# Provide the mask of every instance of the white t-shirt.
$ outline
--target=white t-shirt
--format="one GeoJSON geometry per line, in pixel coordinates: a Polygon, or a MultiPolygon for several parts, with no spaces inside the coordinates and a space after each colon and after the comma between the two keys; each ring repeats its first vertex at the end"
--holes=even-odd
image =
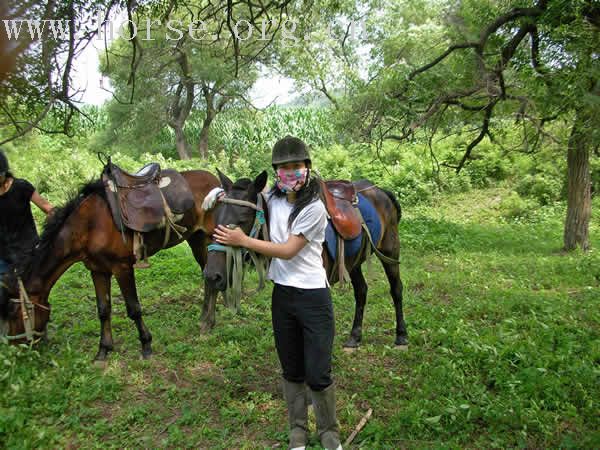
{"type": "Polygon", "coordinates": [[[327,224],[327,214],[325,206],[319,198],[305,206],[294,220],[290,228],[288,230],[288,219],[295,205],[288,202],[286,197],[278,197],[270,194],[268,201],[270,238],[273,243],[286,243],[290,234],[298,235],[302,234],[308,242],[294,257],[288,260],[277,258],[272,258],[268,274],[268,278],[279,284],[308,289],[329,287],[322,259],[322,247],[325,237],[325,231],[327,224]]]}

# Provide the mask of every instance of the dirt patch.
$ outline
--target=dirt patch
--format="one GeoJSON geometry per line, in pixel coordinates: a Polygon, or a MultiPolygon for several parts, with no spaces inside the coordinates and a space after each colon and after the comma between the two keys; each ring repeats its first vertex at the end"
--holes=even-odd
{"type": "Polygon", "coordinates": [[[425,289],[425,284],[422,282],[418,282],[410,286],[409,290],[412,292],[417,293],[419,293],[425,289]]]}
{"type": "Polygon", "coordinates": [[[446,269],[445,265],[444,265],[440,263],[426,263],[424,267],[425,271],[430,272],[441,272],[445,270],[446,269]]]}

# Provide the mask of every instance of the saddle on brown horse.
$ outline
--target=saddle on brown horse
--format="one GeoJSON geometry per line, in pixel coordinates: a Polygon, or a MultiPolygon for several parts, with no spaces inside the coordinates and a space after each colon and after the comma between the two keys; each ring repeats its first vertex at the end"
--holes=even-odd
{"type": "Polygon", "coordinates": [[[357,207],[358,203],[358,198],[355,186],[352,182],[344,180],[331,180],[322,182],[322,199],[325,205],[333,226],[337,234],[337,242],[338,240],[336,263],[338,270],[338,279],[342,285],[348,278],[345,270],[344,257],[344,241],[357,238],[361,233],[363,226],[363,220],[357,207]]]}
{"type": "Polygon", "coordinates": [[[352,182],[344,180],[331,180],[323,182],[322,191],[325,205],[334,227],[337,232],[342,238],[347,240],[357,238],[361,231],[361,220],[355,207],[358,202],[357,192],[352,182]]]}
{"type": "Polygon", "coordinates": [[[101,174],[114,222],[125,240],[124,230],[128,229],[134,231],[134,252],[137,260],[136,268],[148,267],[147,262],[141,263],[143,247],[143,233],[165,228],[165,236],[163,247],[169,242],[171,230],[180,236],[186,229],[176,223],[182,215],[194,206],[194,198],[186,179],[178,172],[171,169],[162,170],[159,164],[155,163],[148,164],[134,174],[128,173],[110,161],[110,156],[101,174]]]}

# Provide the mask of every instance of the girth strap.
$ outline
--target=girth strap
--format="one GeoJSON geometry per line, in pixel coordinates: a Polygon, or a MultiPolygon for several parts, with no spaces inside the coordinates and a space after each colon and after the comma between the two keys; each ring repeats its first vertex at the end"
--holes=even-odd
{"type": "Polygon", "coordinates": [[[383,262],[391,264],[400,264],[400,260],[397,260],[393,258],[389,257],[384,254],[379,250],[378,250],[376,245],[373,241],[370,231],[366,225],[366,224],[358,207],[356,210],[360,218],[362,226],[366,233],[370,242],[370,246],[373,251],[383,262]]]}

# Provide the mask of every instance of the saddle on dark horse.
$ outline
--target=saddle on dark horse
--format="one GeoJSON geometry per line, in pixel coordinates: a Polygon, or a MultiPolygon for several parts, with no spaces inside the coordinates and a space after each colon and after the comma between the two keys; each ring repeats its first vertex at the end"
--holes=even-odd
{"type": "Polygon", "coordinates": [[[333,277],[337,273],[340,284],[348,280],[344,260],[346,256],[367,251],[376,244],[373,239],[378,241],[381,225],[373,207],[368,200],[357,191],[355,186],[352,182],[344,180],[331,180],[322,182],[322,198],[330,218],[330,223],[326,231],[326,239],[325,246],[335,262],[335,267],[330,276],[330,282],[333,281],[333,277]],[[367,236],[363,237],[363,230],[367,236]]]}
{"type": "Polygon", "coordinates": [[[185,227],[177,224],[184,214],[194,206],[194,198],[188,183],[180,173],[172,169],[162,170],[159,164],[155,163],[148,164],[134,174],[129,173],[112,163],[109,156],[102,173],[102,179],[114,222],[125,240],[125,230],[133,230],[133,248],[136,259],[135,268],[149,268],[143,237],[145,233],[163,228],[165,234],[163,248],[168,244],[172,231],[179,236],[186,231],[185,227]]]}

